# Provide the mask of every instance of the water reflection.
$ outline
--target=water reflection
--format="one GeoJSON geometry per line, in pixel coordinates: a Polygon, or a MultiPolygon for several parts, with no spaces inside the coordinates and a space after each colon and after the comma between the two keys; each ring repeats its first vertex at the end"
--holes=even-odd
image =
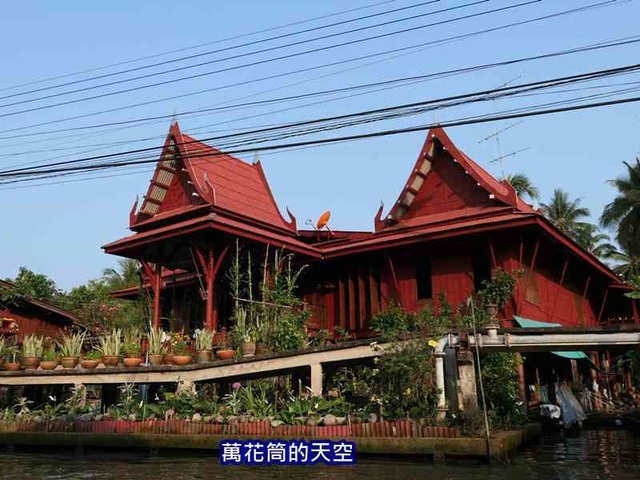
{"type": "Polygon", "coordinates": [[[150,457],[141,454],[108,452],[77,455],[66,453],[25,453],[0,455],[0,477],[15,480],[83,480],[87,479],[114,480],[178,479],[183,480],[271,480],[298,478],[329,480],[402,480],[429,478],[439,480],[536,480],[600,480],[636,480],[640,478],[640,439],[623,430],[593,430],[574,435],[560,435],[546,438],[538,444],[524,450],[507,466],[483,465],[472,462],[457,462],[453,464],[432,464],[427,462],[391,461],[374,458],[360,458],[357,465],[337,467],[220,467],[213,454],[183,455],[172,454],[150,457]]]}

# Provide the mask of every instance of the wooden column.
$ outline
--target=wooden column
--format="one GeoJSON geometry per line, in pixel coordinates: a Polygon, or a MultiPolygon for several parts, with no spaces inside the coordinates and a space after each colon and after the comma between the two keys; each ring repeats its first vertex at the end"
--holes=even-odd
{"type": "Polygon", "coordinates": [[[359,312],[358,325],[358,329],[364,329],[365,327],[367,315],[366,294],[365,291],[366,286],[365,283],[365,277],[367,271],[361,270],[357,272],[358,276],[358,308],[359,312]]]}
{"type": "Polygon", "coordinates": [[[153,265],[145,261],[140,261],[146,276],[150,282],[153,293],[153,316],[152,320],[154,329],[160,328],[161,310],[161,299],[162,277],[162,267],[157,264],[153,265]]]}
{"type": "MultiPolygon", "coordinates": [[[[559,284],[559,287],[562,287],[565,277],[566,272],[568,265],[569,260],[568,256],[565,260],[563,267],[559,284]]],[[[554,302],[550,313],[549,316],[549,320],[552,320],[555,310],[558,298],[560,294],[561,288],[559,288],[556,292],[556,294],[554,298],[554,302]]]]}
{"type": "Polygon", "coordinates": [[[600,324],[602,315],[603,313],[606,302],[608,295],[609,287],[607,286],[601,306],[601,308],[600,308],[597,320],[597,323],[600,324]]]}
{"type": "Polygon", "coordinates": [[[634,323],[636,324],[640,323],[640,318],[638,312],[637,304],[635,299],[630,299],[632,308],[634,323]]]}
{"type": "Polygon", "coordinates": [[[354,275],[357,275],[357,270],[349,269],[348,274],[348,284],[349,306],[349,311],[348,309],[349,317],[349,330],[354,331],[356,330],[357,323],[356,312],[356,298],[355,288],[354,275]]]}
{"type": "Polygon", "coordinates": [[[204,250],[197,247],[195,251],[201,268],[205,277],[206,283],[206,307],[205,324],[207,329],[213,331],[217,329],[218,322],[215,295],[215,282],[217,273],[228,251],[230,244],[228,244],[222,251],[217,259],[213,245],[204,250]]]}
{"type": "Polygon", "coordinates": [[[375,316],[379,312],[380,306],[380,300],[378,294],[378,287],[374,273],[372,265],[369,265],[368,278],[370,293],[370,307],[371,317],[375,316]]]}

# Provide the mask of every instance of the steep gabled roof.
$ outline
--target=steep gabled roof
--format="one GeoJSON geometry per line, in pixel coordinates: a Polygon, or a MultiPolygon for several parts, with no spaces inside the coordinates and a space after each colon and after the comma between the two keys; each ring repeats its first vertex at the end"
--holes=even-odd
{"type": "Polygon", "coordinates": [[[411,173],[397,200],[385,218],[381,219],[382,207],[378,212],[375,228],[376,232],[388,229],[410,228],[433,223],[436,218],[440,221],[449,218],[453,220],[461,216],[480,216],[493,213],[503,208],[524,213],[535,213],[529,205],[519,199],[513,187],[507,181],[498,181],[453,144],[442,128],[433,128],[429,132],[411,173]]]}
{"type": "Polygon", "coordinates": [[[150,185],[139,212],[131,217],[131,227],[148,223],[156,217],[161,218],[190,211],[202,205],[208,205],[215,211],[233,218],[240,218],[273,230],[295,234],[296,230],[295,218],[287,222],[280,213],[265,176],[261,164],[257,162],[250,164],[224,153],[181,132],[178,124],[174,123],[171,127],[150,185]]]}

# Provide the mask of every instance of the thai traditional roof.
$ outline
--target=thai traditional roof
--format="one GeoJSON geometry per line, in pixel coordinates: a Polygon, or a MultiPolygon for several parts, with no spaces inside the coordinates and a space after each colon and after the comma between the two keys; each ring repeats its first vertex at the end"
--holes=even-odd
{"type": "Polygon", "coordinates": [[[239,219],[273,230],[295,234],[296,230],[295,220],[286,221],[279,211],[260,162],[247,163],[182,133],[177,122],[172,124],[154,174],[140,209],[137,213],[132,212],[131,227],[135,230],[159,220],[192,211],[202,206],[207,206],[220,214],[239,219]]]}
{"type": "MultiPolygon", "coordinates": [[[[72,313],[48,303],[31,297],[27,295],[23,298],[27,305],[34,309],[42,311],[46,314],[44,318],[60,325],[72,325],[78,320],[72,313]]],[[[14,284],[0,279],[0,287],[8,289],[15,289],[16,287],[14,284]]]]}
{"type": "Polygon", "coordinates": [[[382,207],[379,211],[376,220],[376,232],[393,229],[413,228],[445,220],[452,221],[458,219],[499,213],[506,210],[527,214],[536,213],[532,207],[519,199],[513,187],[507,181],[498,181],[463,152],[457,148],[441,127],[430,130],[409,177],[398,198],[385,218],[381,218],[382,207]]]}

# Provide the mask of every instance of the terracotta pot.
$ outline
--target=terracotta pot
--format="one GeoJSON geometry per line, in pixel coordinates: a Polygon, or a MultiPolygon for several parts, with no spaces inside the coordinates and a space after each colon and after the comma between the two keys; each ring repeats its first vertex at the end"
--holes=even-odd
{"type": "Polygon", "coordinates": [[[40,366],[42,370],[53,370],[58,366],[58,362],[56,360],[46,361],[44,360],[40,362],[40,366]]]}
{"type": "Polygon", "coordinates": [[[256,349],[255,354],[258,355],[268,353],[267,350],[268,350],[266,346],[267,345],[260,344],[256,344],[256,349]]]}
{"type": "Polygon", "coordinates": [[[162,354],[150,354],[149,357],[149,361],[152,366],[158,366],[163,364],[164,358],[165,356],[162,354]]]}
{"type": "Polygon", "coordinates": [[[79,357],[62,357],[60,362],[65,369],[72,369],[76,367],[78,365],[79,361],[79,357]]]}
{"type": "Polygon", "coordinates": [[[174,355],[172,354],[165,354],[164,359],[164,364],[167,365],[173,365],[175,364],[173,358],[174,360],[174,355]]]}
{"type": "Polygon", "coordinates": [[[213,358],[213,354],[212,350],[199,350],[197,353],[197,363],[206,363],[211,362],[213,358]]]}
{"type": "Polygon", "coordinates": [[[100,360],[94,359],[84,359],[82,360],[81,361],[81,365],[83,369],[95,369],[98,365],[100,362],[100,360]]]}
{"type": "Polygon", "coordinates": [[[127,367],[138,367],[142,363],[142,359],[139,357],[127,357],[123,358],[123,364],[127,367]]]}
{"type": "Polygon", "coordinates": [[[231,349],[221,349],[216,352],[217,357],[222,360],[233,358],[234,354],[235,354],[235,350],[231,349]]]}
{"type": "Polygon", "coordinates": [[[491,319],[494,319],[497,314],[497,306],[492,304],[487,304],[489,305],[485,305],[485,309],[486,313],[490,316],[491,319]]]}
{"type": "Polygon", "coordinates": [[[193,358],[192,355],[174,355],[173,357],[173,361],[175,365],[179,365],[181,366],[186,365],[191,363],[193,358]]]}
{"type": "Polygon", "coordinates": [[[23,363],[25,370],[33,370],[37,369],[40,363],[40,361],[39,357],[23,357],[23,363]]]}
{"type": "Polygon", "coordinates": [[[119,362],[119,358],[118,356],[110,355],[103,355],[102,359],[102,363],[107,367],[113,366],[117,366],[119,362]]]}
{"type": "Polygon", "coordinates": [[[251,357],[255,355],[256,351],[256,342],[244,342],[242,345],[242,353],[243,357],[251,357]]]}
{"type": "Polygon", "coordinates": [[[6,362],[4,366],[5,366],[5,370],[10,371],[16,371],[21,369],[21,363],[19,362],[6,362]]]}

